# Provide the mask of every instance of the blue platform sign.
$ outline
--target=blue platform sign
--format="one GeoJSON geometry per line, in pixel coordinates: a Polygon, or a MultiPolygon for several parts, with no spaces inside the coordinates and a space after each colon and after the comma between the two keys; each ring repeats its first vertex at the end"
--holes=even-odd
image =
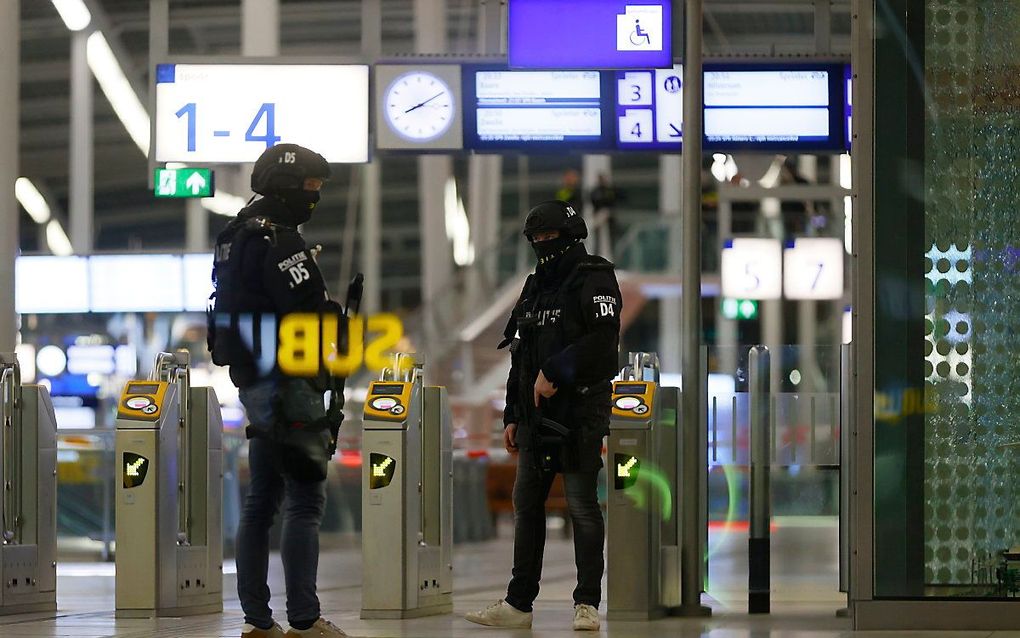
{"type": "Polygon", "coordinates": [[[508,11],[508,54],[510,67],[521,69],[589,69],[672,68],[671,1],[665,0],[510,0],[508,11]]]}

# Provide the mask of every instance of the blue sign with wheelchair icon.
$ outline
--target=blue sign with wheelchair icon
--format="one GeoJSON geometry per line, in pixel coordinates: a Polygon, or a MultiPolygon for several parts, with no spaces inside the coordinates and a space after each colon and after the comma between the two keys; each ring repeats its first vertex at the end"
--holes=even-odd
{"type": "Polygon", "coordinates": [[[508,54],[510,67],[520,69],[625,69],[636,68],[651,69],[672,67],[672,25],[671,2],[665,0],[512,0],[508,10],[508,54]]]}

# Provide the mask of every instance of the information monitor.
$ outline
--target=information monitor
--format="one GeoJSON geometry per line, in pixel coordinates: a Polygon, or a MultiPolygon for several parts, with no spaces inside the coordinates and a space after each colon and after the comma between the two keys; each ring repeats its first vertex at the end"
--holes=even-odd
{"type": "Polygon", "coordinates": [[[611,148],[614,136],[611,74],[597,71],[514,71],[497,68],[465,67],[463,80],[464,102],[465,147],[471,150],[492,151],[517,149],[531,151],[582,151],[611,148]]]}

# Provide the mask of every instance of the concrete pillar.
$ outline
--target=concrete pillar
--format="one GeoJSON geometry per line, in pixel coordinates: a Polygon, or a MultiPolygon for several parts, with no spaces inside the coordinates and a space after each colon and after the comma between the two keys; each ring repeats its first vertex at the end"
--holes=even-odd
{"type": "MultiPolygon", "coordinates": [[[[767,346],[772,354],[770,361],[771,368],[770,377],[771,384],[770,391],[778,392],[782,372],[781,365],[782,359],[781,350],[784,340],[783,298],[771,300],[762,300],[759,306],[762,330],[762,343],[767,346]]],[[[777,198],[766,198],[760,201],[761,218],[761,229],[760,236],[783,240],[783,229],[781,203],[777,198]]]]}
{"type": "Polygon", "coordinates": [[[363,166],[361,196],[361,227],[359,235],[360,245],[360,258],[359,271],[365,275],[362,306],[362,313],[367,314],[378,313],[381,308],[381,165],[377,159],[363,166]]]}
{"type": "MultiPolygon", "coordinates": [[[[382,217],[381,194],[381,160],[377,157],[363,167],[361,174],[360,230],[358,237],[360,243],[359,258],[359,271],[365,275],[362,303],[362,312],[367,315],[381,311],[381,235],[382,217]]],[[[361,9],[361,23],[362,27],[361,42],[362,53],[368,62],[375,62],[381,54],[381,2],[363,2],[361,9]]]]}
{"type": "Polygon", "coordinates": [[[279,56],[279,25],[280,21],[279,0],[241,0],[241,11],[242,31],[241,35],[242,55],[247,56],[279,56]]]}
{"type": "Polygon", "coordinates": [[[584,219],[589,229],[589,236],[585,243],[589,251],[597,253],[612,260],[612,248],[609,241],[608,224],[605,214],[597,216],[590,198],[591,191],[597,186],[599,176],[604,174],[611,179],[611,159],[609,155],[583,155],[582,160],[581,185],[581,194],[584,219]]]}
{"type": "Polygon", "coordinates": [[[71,33],[71,87],[69,185],[69,211],[70,241],[76,254],[88,254],[92,252],[94,241],[94,82],[87,60],[87,39],[91,32],[87,29],[71,33]]]}
{"type": "MultiPolygon", "coordinates": [[[[668,233],[667,272],[677,277],[680,273],[682,240],[680,229],[682,204],[682,160],[680,155],[662,155],[659,159],[659,205],[660,213],[667,224],[668,233]]],[[[681,370],[681,329],[680,296],[676,294],[671,294],[660,299],[659,330],[660,337],[659,354],[661,371],[665,373],[679,374],[681,370]]]]}
{"type": "Polygon", "coordinates": [[[471,240],[475,250],[475,264],[469,273],[468,285],[469,289],[468,299],[477,302],[483,301],[485,290],[494,292],[498,283],[496,279],[500,254],[496,249],[500,236],[502,177],[502,157],[497,155],[474,155],[469,158],[468,171],[468,195],[469,219],[471,226],[471,240]]]}
{"type": "MultiPolygon", "coordinates": [[[[740,354],[738,346],[739,334],[737,320],[724,318],[721,306],[722,298],[720,297],[715,309],[716,323],[716,343],[718,350],[719,372],[735,375],[740,354]]],[[[720,198],[717,211],[718,227],[718,243],[715,250],[721,250],[721,243],[732,236],[732,203],[730,199],[720,198]]]]}
{"type": "MultiPolygon", "coordinates": [[[[800,390],[804,392],[822,391],[824,387],[821,370],[817,360],[817,303],[813,300],[802,300],[797,303],[798,344],[801,376],[800,390]]],[[[798,172],[811,184],[818,184],[818,157],[813,155],[801,155],[798,159],[798,172]]],[[[805,227],[801,232],[806,235],[816,235],[811,219],[816,213],[813,202],[805,200],[804,204],[807,215],[805,227]]]]}
{"type": "Polygon", "coordinates": [[[203,252],[209,250],[209,231],[208,227],[209,213],[201,204],[201,199],[186,199],[186,242],[185,247],[188,252],[203,252]]]}
{"type": "Polygon", "coordinates": [[[0,7],[0,223],[4,231],[0,235],[0,299],[5,303],[0,303],[0,352],[13,352],[16,343],[17,325],[14,307],[14,265],[19,246],[19,210],[14,191],[15,182],[19,174],[19,114],[20,4],[16,2],[1,2],[0,7]]]}
{"type": "MultiPolygon", "coordinates": [[[[445,185],[452,176],[452,157],[443,155],[432,155],[418,157],[419,218],[421,233],[422,284],[422,300],[426,306],[435,301],[443,288],[452,285],[452,253],[446,230],[444,199],[445,185]]],[[[446,0],[414,0],[414,27],[416,53],[443,53],[446,49],[446,0]]],[[[433,315],[426,313],[426,334],[430,343],[436,338],[438,327],[433,321],[433,315]]]]}

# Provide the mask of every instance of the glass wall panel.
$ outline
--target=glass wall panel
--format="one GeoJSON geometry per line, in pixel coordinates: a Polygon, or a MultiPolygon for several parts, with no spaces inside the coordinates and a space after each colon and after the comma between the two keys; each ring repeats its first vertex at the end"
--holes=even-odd
{"type": "Polygon", "coordinates": [[[1020,83],[1016,63],[1020,42],[1020,3],[1013,0],[909,0],[878,3],[885,28],[876,45],[876,257],[875,592],[877,597],[1003,598],[1017,595],[1020,584],[1020,344],[1020,163],[1016,158],[1020,144],[1020,83]],[[923,8],[923,23],[911,22],[910,9],[923,8]],[[890,108],[903,114],[882,114],[890,108]]]}

